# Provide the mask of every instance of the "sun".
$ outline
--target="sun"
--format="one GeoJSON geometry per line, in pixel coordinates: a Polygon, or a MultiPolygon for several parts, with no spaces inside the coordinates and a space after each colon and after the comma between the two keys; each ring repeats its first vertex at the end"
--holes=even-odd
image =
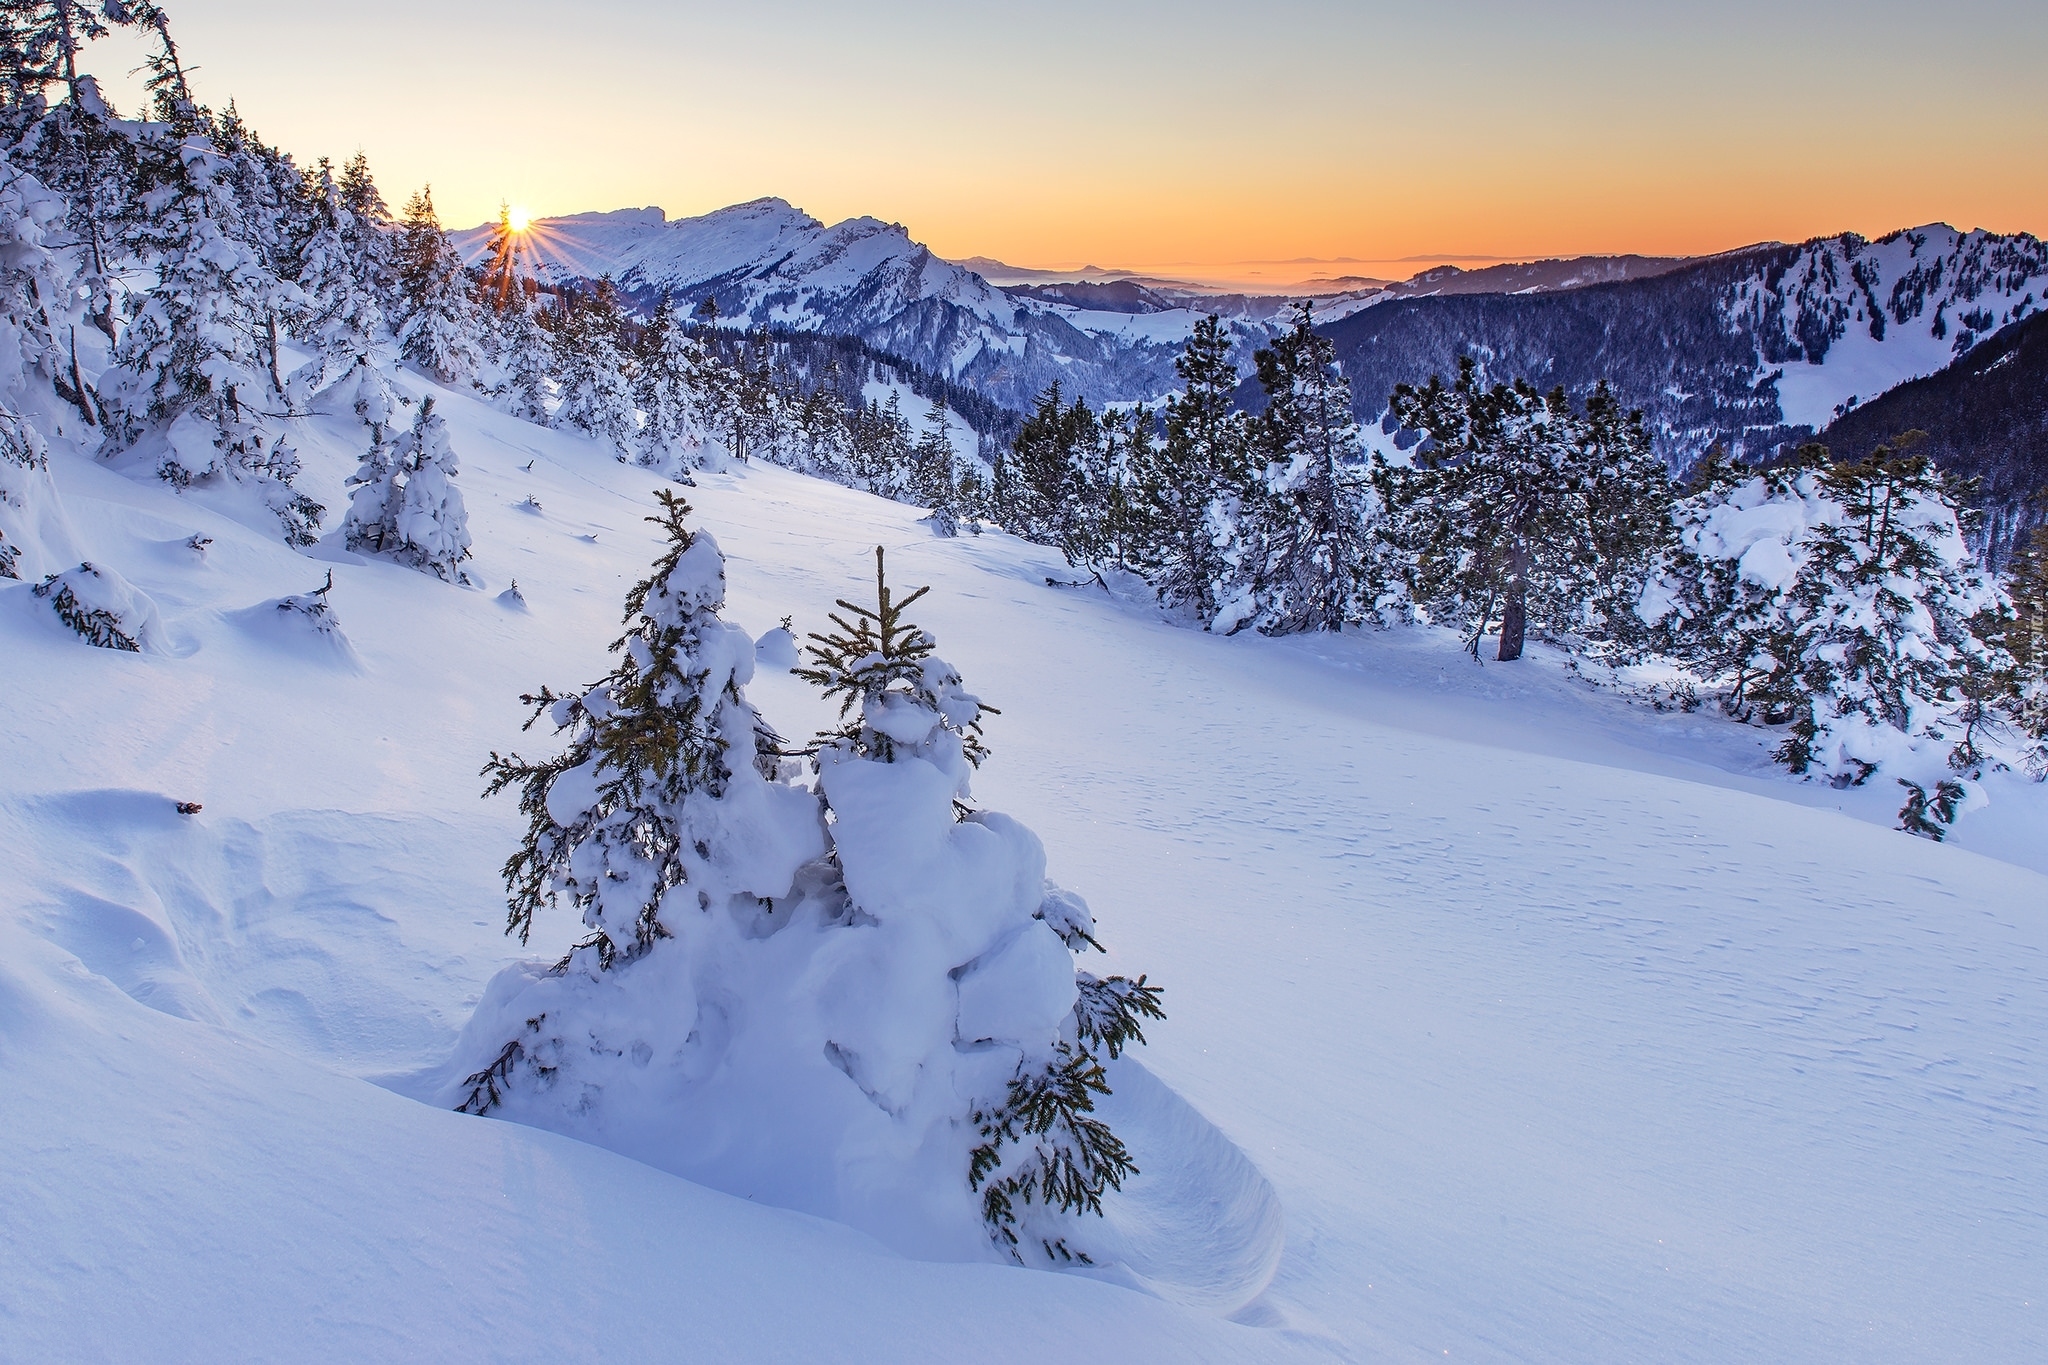
{"type": "Polygon", "coordinates": [[[512,233],[525,233],[531,225],[533,218],[529,210],[523,206],[515,205],[508,208],[508,224],[512,233]]]}

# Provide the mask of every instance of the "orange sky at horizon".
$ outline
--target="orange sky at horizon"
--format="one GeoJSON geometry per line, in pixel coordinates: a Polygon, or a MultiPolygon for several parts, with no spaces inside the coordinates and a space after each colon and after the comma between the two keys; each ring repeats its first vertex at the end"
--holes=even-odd
{"type": "MultiPolygon", "coordinates": [[[[897,0],[857,7],[791,0],[737,7],[692,0],[585,0],[571,18],[537,0],[282,7],[253,0],[182,0],[172,17],[201,99],[236,103],[251,125],[306,163],[363,149],[393,206],[428,180],[448,227],[493,219],[503,199],[543,216],[656,203],[676,218],[771,194],[830,222],[860,214],[898,222],[944,257],[990,256],[1019,266],[1236,269],[1303,258],[1357,261],[1299,270],[1391,277],[1455,256],[1518,260],[1586,254],[1692,255],[1851,230],[1873,236],[1927,222],[2048,233],[2048,91],[2030,57],[2048,46],[2048,7],[2007,0],[1958,0],[1932,25],[1924,8],[1894,0],[1688,6],[1574,0],[1539,8],[1496,1],[1267,0],[1254,30],[1239,9],[1213,1],[976,5],[897,0]],[[585,46],[559,36],[569,23],[601,40],[585,46]]],[[[133,107],[132,53],[116,38],[90,53],[122,107],[133,107]]]]}

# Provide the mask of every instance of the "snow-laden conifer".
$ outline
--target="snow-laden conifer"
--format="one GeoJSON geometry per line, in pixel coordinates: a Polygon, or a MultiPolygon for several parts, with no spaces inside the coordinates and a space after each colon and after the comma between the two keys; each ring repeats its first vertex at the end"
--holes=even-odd
{"type": "Polygon", "coordinates": [[[1911,434],[1854,463],[1831,463],[1824,449],[1810,446],[1784,465],[1755,472],[1712,462],[1677,509],[1677,543],[1642,597],[1642,610],[1670,647],[1725,693],[1725,706],[1740,718],[1789,726],[1775,756],[1796,774],[1815,773],[1841,785],[1861,784],[1882,768],[1922,792],[1901,815],[1910,828],[1956,807],[1937,793],[1950,768],[1973,767],[1971,680],[2002,668],[2001,652],[1979,635],[1977,623],[2004,610],[1997,584],[1978,568],[1965,543],[1966,513],[1955,488],[1911,450],[1911,434]]]}
{"type": "Polygon", "coordinates": [[[165,652],[166,644],[158,611],[151,599],[114,570],[83,561],[73,568],[48,575],[32,589],[34,596],[46,601],[59,619],[92,646],[129,652],[165,652]]]}
{"type": "Polygon", "coordinates": [[[147,211],[129,235],[129,247],[148,263],[150,286],[129,294],[129,322],[116,353],[122,374],[109,403],[115,410],[109,449],[132,449],[152,460],[157,475],[179,488],[224,482],[250,487],[280,520],[289,544],[312,544],[324,509],[291,486],[300,466],[281,425],[290,407],[277,379],[275,321],[298,294],[266,266],[257,248],[234,233],[246,215],[229,177],[230,166],[205,131],[152,126],[138,135],[139,201],[147,211]]]}
{"type": "Polygon", "coordinates": [[[64,203],[0,153],[0,578],[34,579],[78,558],[49,469],[46,433],[60,430],[68,417],[75,427],[89,422],[96,409],[85,381],[77,377],[71,347],[63,341],[81,323],[71,269],[45,245],[47,231],[65,220],[64,203]]]}
{"type": "Polygon", "coordinates": [[[701,466],[705,457],[705,434],[698,418],[700,375],[706,362],[703,346],[690,336],[665,298],[644,333],[632,391],[643,422],[637,436],[639,463],[680,477],[701,466]]]}
{"type": "Polygon", "coordinates": [[[552,417],[556,426],[584,432],[606,446],[623,462],[635,452],[639,436],[623,312],[610,279],[602,279],[589,297],[573,300],[554,331],[555,375],[561,400],[552,417]]]}
{"type": "Polygon", "coordinates": [[[484,359],[478,342],[484,327],[483,316],[475,302],[457,250],[441,228],[428,187],[414,194],[407,203],[395,253],[395,287],[398,298],[397,337],[403,356],[444,384],[464,383],[474,378],[484,359]]]}
{"type": "Polygon", "coordinates": [[[373,445],[352,480],[354,491],[344,531],[349,549],[386,556],[448,582],[462,579],[461,563],[470,557],[471,539],[461,493],[454,483],[458,461],[450,445],[447,426],[430,397],[422,402],[412,427],[387,446],[378,428],[373,434],[373,445]]]}
{"type": "Polygon", "coordinates": [[[1039,842],[1014,821],[964,806],[984,709],[908,620],[882,579],[872,606],[842,605],[835,631],[814,638],[809,676],[842,703],[845,723],[817,744],[813,788],[744,696],[758,646],[722,619],[723,559],[710,536],[686,526],[687,504],[661,490],[665,554],[631,594],[615,670],[592,688],[526,699],[570,739],[553,759],[492,755],[491,791],[518,790],[529,832],[506,866],[510,932],[525,938],[559,899],[581,910],[587,934],[564,958],[507,969],[487,989],[445,1080],[448,1104],[573,1133],[716,1186],[852,1223],[909,1252],[970,1258],[1000,1251],[1042,1263],[1086,1255],[1080,1220],[1130,1171],[1130,1159],[1092,1108],[1109,1079],[1103,1068],[1158,1011],[1158,990],[1145,982],[1077,975],[1072,952],[1091,948],[1096,927],[1084,904],[1048,886],[1039,842]]]}
{"type": "Polygon", "coordinates": [[[1254,424],[1254,447],[1264,466],[1240,512],[1225,628],[1234,630],[1250,624],[1268,635],[1341,628],[1370,621],[1377,624],[1398,583],[1386,563],[1378,531],[1383,502],[1361,457],[1358,429],[1350,411],[1350,388],[1337,366],[1333,344],[1315,332],[1311,306],[1302,304],[1290,331],[1254,355],[1258,376],[1267,398],[1267,410],[1254,424]]]}
{"type": "Polygon", "coordinates": [[[497,351],[502,378],[494,396],[504,409],[520,419],[544,426],[549,420],[549,402],[555,353],[548,332],[541,327],[537,305],[522,292],[516,292],[497,316],[497,351]]]}
{"type": "Polygon", "coordinates": [[[979,1195],[982,1224],[996,1245],[1016,1257],[1051,1262],[1086,1256],[1078,1220],[1135,1169],[1122,1144],[1094,1114],[1094,1099],[1109,1090],[1101,1062],[1139,1034],[1140,1017],[1160,1017],[1157,988],[1115,977],[1110,984],[1077,976],[1070,953],[1094,942],[1086,909],[1043,881],[1043,846],[1017,821],[968,807],[971,772],[986,756],[980,721],[994,710],[966,691],[958,672],[936,656],[934,638],[909,622],[905,613],[928,589],[897,598],[888,586],[878,546],[874,606],[841,600],[831,633],[814,634],[803,676],[840,702],[843,724],[822,738],[814,758],[819,788],[832,811],[831,842],[852,915],[845,970],[830,977],[833,1063],[885,1112],[945,1107],[950,1093],[981,1096],[969,1116],[979,1140],[968,1154],[968,1183],[979,1195]]]}
{"type": "Polygon", "coordinates": [[[330,166],[323,160],[307,180],[310,229],[294,250],[295,280],[299,294],[292,322],[295,333],[315,346],[319,357],[316,390],[339,384],[338,391],[361,416],[365,400],[374,407],[377,377],[366,400],[363,389],[370,372],[381,370],[389,361],[384,349],[388,331],[377,291],[376,262],[362,254],[361,240],[330,166]]]}
{"type": "Polygon", "coordinates": [[[2015,555],[2008,571],[2007,590],[2012,606],[2011,619],[2003,637],[2013,663],[2003,701],[2022,739],[2022,766],[2037,780],[2048,780],[2048,527],[2035,527],[2026,547],[2015,555]]]}
{"type": "Polygon", "coordinates": [[[1174,368],[1183,388],[1164,407],[1164,440],[1136,451],[1131,480],[1146,523],[1151,577],[1162,605],[1188,612],[1206,630],[1216,617],[1228,564],[1224,556],[1241,496],[1249,481],[1250,432],[1234,406],[1239,374],[1228,358],[1230,343],[1216,314],[1199,321],[1174,368]]]}

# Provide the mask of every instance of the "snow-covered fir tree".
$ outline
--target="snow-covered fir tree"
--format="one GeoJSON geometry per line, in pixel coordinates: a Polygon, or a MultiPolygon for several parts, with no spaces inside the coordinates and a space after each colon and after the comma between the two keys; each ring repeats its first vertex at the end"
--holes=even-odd
{"type": "Polygon", "coordinates": [[[556,426],[581,431],[609,447],[622,462],[634,456],[640,438],[635,412],[631,357],[628,346],[625,317],[611,280],[604,278],[589,296],[572,300],[552,335],[560,400],[553,419],[556,426]]]}
{"type": "Polygon", "coordinates": [[[226,481],[251,488],[278,517],[291,545],[311,544],[324,509],[291,486],[300,466],[282,431],[290,404],[277,379],[275,324],[298,294],[266,267],[257,249],[233,234],[247,217],[228,176],[229,166],[204,130],[194,124],[186,129],[146,126],[136,138],[138,215],[127,235],[127,248],[149,263],[150,285],[128,295],[128,324],[115,354],[123,374],[108,399],[115,412],[108,439],[109,450],[135,449],[152,461],[159,476],[180,488],[226,481]]]}
{"type": "Polygon", "coordinates": [[[690,336],[668,301],[664,299],[643,334],[632,392],[643,422],[636,438],[641,464],[683,477],[703,464],[706,437],[699,421],[699,377],[707,361],[702,346],[690,336]]]}
{"type": "Polygon", "coordinates": [[[1091,505],[1102,463],[1103,435],[1099,419],[1081,398],[1066,404],[1058,381],[1047,387],[995,468],[994,495],[1003,525],[1019,534],[1062,548],[1071,563],[1093,562],[1095,508],[1091,505]]]}
{"type": "Polygon", "coordinates": [[[2003,639],[2012,664],[2004,701],[2022,740],[2022,764],[2035,780],[2048,780],[2048,527],[2034,527],[2028,544],[2013,556],[2005,586],[2013,609],[2003,639]]]}
{"type": "Polygon", "coordinates": [[[69,415],[75,427],[90,431],[95,409],[82,379],[76,378],[68,337],[81,322],[71,270],[45,246],[47,232],[65,221],[65,203],[0,153],[0,578],[33,579],[77,559],[50,470],[45,432],[64,429],[66,399],[79,407],[69,415]]]}
{"type": "Polygon", "coordinates": [[[1912,447],[1919,433],[1910,433],[1859,462],[1835,464],[1814,475],[1834,511],[1808,532],[1801,545],[1804,557],[1788,589],[1790,645],[1766,685],[1791,698],[1794,714],[1789,735],[1777,755],[1795,774],[1817,768],[1831,777],[1860,781],[1898,750],[1898,738],[1954,742],[1964,674],[1998,666],[1971,627],[1971,619],[2000,605],[1997,583],[1977,566],[1964,541],[1966,509],[1957,490],[1912,447]]]}
{"type": "Polygon", "coordinates": [[[1232,631],[1250,625],[1269,635],[1339,628],[1380,619],[1382,604],[1392,587],[1376,534],[1381,502],[1361,459],[1358,430],[1350,412],[1350,387],[1337,367],[1333,345],[1315,332],[1311,304],[1299,305],[1290,331],[1253,357],[1268,409],[1252,425],[1255,454],[1264,467],[1240,513],[1228,600],[1222,610],[1232,631]]]}
{"type": "Polygon", "coordinates": [[[724,562],[712,537],[687,526],[688,504],[661,491],[666,552],[631,595],[616,668],[592,688],[526,699],[570,738],[566,751],[543,761],[492,755],[491,789],[519,791],[529,833],[506,866],[510,932],[526,938],[546,907],[565,899],[581,910],[587,935],[562,959],[510,968],[492,982],[464,1034],[444,1092],[450,1105],[585,1136],[707,1183],[855,1224],[908,1252],[959,1257],[999,1252],[1045,1264],[1087,1255],[1082,1218],[1131,1171],[1130,1158],[1092,1109],[1111,1079],[1103,1066],[1160,1013],[1156,986],[1077,973],[1072,953],[1091,949],[1096,927],[1084,904],[1045,883],[1043,848],[1015,821],[963,807],[983,709],[904,615],[882,580],[873,606],[843,605],[837,632],[815,638],[811,676],[842,702],[847,723],[817,745],[813,788],[745,697],[757,646],[722,619],[724,562]]]}
{"type": "Polygon", "coordinates": [[[1832,463],[1821,447],[1807,447],[1782,466],[1754,472],[1710,461],[1676,511],[1677,539],[1641,602],[1664,644],[1724,692],[1726,709],[1742,718],[1789,727],[1775,756],[1795,773],[1815,773],[1843,786],[1863,783],[1882,768],[1923,792],[1908,808],[1939,820],[1938,786],[1952,768],[1974,766],[1973,680],[2004,667],[2001,651],[1977,632],[2005,609],[1998,587],[1975,563],[1965,542],[1966,516],[1956,489],[1911,450],[1911,433],[1856,463],[1832,463]]]}
{"type": "Polygon", "coordinates": [[[549,422],[551,386],[554,366],[554,346],[548,332],[541,326],[539,306],[521,288],[497,316],[497,350],[502,379],[494,397],[510,414],[541,426],[549,422]]]}
{"type": "Polygon", "coordinates": [[[927,412],[926,427],[910,454],[912,472],[911,493],[917,503],[927,508],[935,532],[942,537],[957,537],[959,526],[959,492],[950,421],[943,400],[932,402],[927,412]]]}
{"type": "Polygon", "coordinates": [[[1164,440],[1135,451],[1131,481],[1146,525],[1152,581],[1163,605],[1186,611],[1206,629],[1218,614],[1220,589],[1228,568],[1224,555],[1241,496],[1250,478],[1250,432],[1234,406],[1239,375],[1228,356],[1230,343],[1216,314],[1200,320],[1174,368],[1183,388],[1164,405],[1164,440]]]}
{"type": "Polygon", "coordinates": [[[1567,641],[1634,629],[1603,619],[1634,594],[1625,585],[1641,582],[1665,535],[1669,503],[1668,483],[1637,412],[1624,412],[1602,384],[1580,411],[1561,388],[1543,394],[1525,381],[1481,387],[1472,358],[1463,356],[1456,384],[1400,385],[1391,399],[1392,414],[1404,427],[1425,437],[1412,475],[1392,482],[1401,504],[1396,536],[1413,563],[1410,572],[1415,597],[1437,620],[1456,624],[1468,634],[1474,655],[1491,624],[1500,622],[1499,660],[1519,659],[1527,633],[1567,641]]]}
{"type": "Polygon", "coordinates": [[[1141,1036],[1140,1020],[1161,1017],[1156,986],[1077,974],[1069,954],[1093,945],[1094,922],[1077,900],[1043,882],[1044,853],[1035,836],[1008,818],[969,807],[971,771],[987,757],[980,721],[994,710],[965,690],[959,673],[936,656],[936,642],[905,615],[928,589],[897,597],[887,583],[883,550],[877,547],[875,604],[840,601],[830,633],[813,634],[803,676],[840,703],[843,724],[820,738],[814,761],[820,791],[832,811],[831,840],[850,906],[850,928],[872,940],[854,959],[867,982],[841,977],[829,1010],[832,1060],[880,1109],[946,1111],[954,1093],[982,1094],[970,1116],[980,1140],[969,1153],[968,1174],[988,1237],[1011,1255],[1045,1264],[1086,1257],[1079,1221],[1135,1168],[1121,1142],[1094,1114],[1094,1099],[1109,1090],[1102,1062],[1141,1036]]]}
{"type": "Polygon", "coordinates": [[[470,557],[471,538],[462,496],[454,481],[458,471],[445,420],[435,411],[432,397],[422,401],[413,426],[387,446],[379,429],[374,435],[372,447],[350,483],[355,487],[344,531],[349,549],[385,556],[446,581],[462,581],[461,564],[470,557]]]}
{"type": "Polygon", "coordinates": [[[324,159],[307,178],[311,228],[295,251],[294,281],[300,290],[293,330],[318,348],[310,381],[320,409],[350,411],[373,430],[376,440],[392,422],[399,402],[391,384],[392,349],[377,285],[378,262],[363,252],[362,241],[330,165],[324,159]]]}
{"type": "Polygon", "coordinates": [[[428,185],[408,199],[395,251],[396,329],[402,355],[444,384],[466,383],[474,378],[483,362],[479,341],[485,326],[475,301],[458,252],[441,228],[428,185]]]}

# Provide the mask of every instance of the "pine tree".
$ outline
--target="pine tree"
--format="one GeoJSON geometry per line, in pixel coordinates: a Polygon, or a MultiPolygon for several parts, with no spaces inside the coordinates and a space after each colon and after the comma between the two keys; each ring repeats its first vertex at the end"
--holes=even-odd
{"type": "Polygon", "coordinates": [[[580,430],[608,446],[621,461],[627,460],[637,447],[640,432],[635,418],[631,362],[627,347],[624,316],[611,280],[601,279],[592,295],[574,301],[554,333],[555,369],[561,400],[553,418],[556,426],[580,430]]]}
{"type": "Polygon", "coordinates": [[[518,267],[518,256],[523,243],[523,234],[513,228],[509,203],[501,202],[500,217],[492,229],[481,264],[482,277],[479,283],[482,295],[493,312],[500,314],[524,300],[518,267]]]}
{"type": "Polygon", "coordinates": [[[1045,390],[997,466],[995,495],[1004,524],[1021,535],[1062,548],[1073,563],[1089,559],[1093,548],[1087,496],[1090,466],[1099,461],[1102,437],[1099,419],[1082,399],[1065,406],[1057,380],[1045,390]]]}
{"type": "Polygon", "coordinates": [[[459,254],[440,226],[428,186],[408,199],[396,252],[395,286],[398,298],[397,333],[402,354],[445,385],[472,380],[483,361],[478,342],[484,326],[470,292],[459,254]]]}
{"type": "Polygon", "coordinates": [[[1223,554],[1239,498],[1248,485],[1250,440],[1246,424],[1233,409],[1239,375],[1228,357],[1230,342],[1215,314],[1199,322],[1174,367],[1183,389],[1164,406],[1164,442],[1135,451],[1131,476],[1146,528],[1154,583],[1162,604],[1187,610],[1207,629],[1219,609],[1219,591],[1228,567],[1223,554]]]}
{"type": "Polygon", "coordinates": [[[308,178],[307,191],[312,210],[310,230],[294,251],[294,280],[299,292],[292,330],[319,349],[318,376],[313,385],[353,410],[366,424],[389,424],[396,403],[387,372],[386,323],[378,298],[373,263],[357,254],[350,212],[324,158],[308,178]]]}
{"type": "Polygon", "coordinates": [[[86,45],[108,33],[108,21],[122,25],[133,24],[134,18],[121,4],[105,5],[85,0],[0,0],[0,78],[25,94],[36,94],[61,81],[70,102],[77,105],[83,83],[92,79],[79,71],[78,56],[86,45]]]}
{"type": "Polygon", "coordinates": [[[958,487],[950,424],[945,404],[943,398],[933,401],[928,409],[926,426],[911,454],[912,479],[910,492],[916,503],[927,507],[936,533],[949,538],[958,535],[958,487]]]}
{"type": "Polygon", "coordinates": [[[496,396],[512,415],[543,426],[550,421],[549,398],[554,366],[555,346],[549,334],[541,325],[538,307],[521,290],[498,317],[499,338],[497,348],[505,378],[496,396]]]}
{"type": "MultiPolygon", "coordinates": [[[[969,774],[987,757],[980,721],[996,711],[965,690],[958,672],[937,658],[935,640],[906,617],[928,588],[897,597],[887,583],[884,551],[877,546],[874,604],[839,601],[832,632],[811,634],[810,664],[797,673],[840,702],[842,725],[820,737],[814,762],[832,816],[831,837],[852,905],[894,942],[887,988],[873,999],[915,998],[933,989],[915,973],[996,934],[997,951],[980,949],[956,977],[953,1032],[961,1042],[1008,1045],[994,1055],[1017,1057],[968,1116],[980,1139],[968,1157],[968,1185],[981,1196],[981,1217],[993,1244],[1021,1261],[1042,1251],[1044,1264],[1090,1259],[1070,1243],[1079,1213],[1101,1213],[1103,1197],[1137,1169],[1121,1141],[1094,1114],[1095,1098],[1110,1092],[1101,1059],[1142,1038],[1140,1019],[1163,1017],[1157,986],[1076,973],[1067,952],[1095,945],[1087,908],[1049,884],[1037,907],[1014,902],[1012,858],[1027,857],[1042,870],[1043,852],[1021,826],[968,808],[969,774]],[[1037,920],[1003,934],[988,899],[1037,920]]],[[[937,1059],[889,1058],[868,1018],[842,1018],[835,1061],[881,1104],[937,1059]]]]}
{"type": "Polygon", "coordinates": [[[1528,631],[1564,641],[1631,631],[1633,623],[1609,621],[1633,583],[1642,581],[1660,538],[1669,498],[1667,483],[1651,455],[1639,412],[1624,413],[1602,384],[1579,413],[1560,387],[1545,395],[1523,380],[1481,389],[1471,357],[1463,357],[1456,385],[1446,388],[1437,376],[1421,389],[1401,384],[1390,402],[1397,421],[1428,438],[1417,457],[1417,471],[1401,484],[1401,540],[1414,559],[1413,590],[1437,617],[1465,628],[1473,654],[1498,613],[1501,661],[1520,657],[1528,631]]]}
{"type": "Polygon", "coordinates": [[[257,251],[234,233],[244,213],[227,178],[228,167],[206,138],[156,131],[139,143],[140,203],[155,206],[128,233],[128,247],[153,265],[153,286],[130,295],[129,322],[115,355],[124,374],[109,431],[110,449],[131,448],[148,439],[161,451],[155,471],[178,488],[223,479],[251,486],[279,518],[291,545],[312,544],[324,509],[291,487],[300,466],[276,422],[290,410],[276,373],[275,320],[295,293],[266,268],[257,251]]]}
{"type": "Polygon", "coordinates": [[[2035,780],[2048,780],[2048,526],[2035,526],[2028,545],[2014,556],[2008,570],[2006,589],[2012,605],[2010,621],[2002,639],[2013,663],[2003,701],[2023,740],[2023,764],[2035,780]]]}
{"type": "Polygon", "coordinates": [[[1239,520],[1230,629],[1253,625],[1268,635],[1324,630],[1380,620],[1381,602],[1391,587],[1377,538],[1379,499],[1362,464],[1357,427],[1351,415],[1349,385],[1338,370],[1332,343],[1315,332],[1311,304],[1298,307],[1291,331],[1254,355],[1258,376],[1267,401],[1266,411],[1253,425],[1254,448],[1264,464],[1264,475],[1252,488],[1239,520]]]}
{"type": "Polygon", "coordinates": [[[446,424],[429,396],[421,405],[412,428],[390,446],[383,445],[381,429],[373,433],[373,445],[352,481],[355,490],[344,532],[349,549],[389,556],[399,562],[449,582],[466,579],[459,566],[470,557],[471,541],[463,499],[454,482],[458,461],[450,446],[446,424]]]}
{"type": "Polygon", "coordinates": [[[400,301],[392,291],[396,282],[394,232],[390,210],[375,181],[364,153],[358,150],[345,165],[337,183],[342,208],[347,215],[342,226],[350,257],[362,277],[376,290],[389,311],[394,311],[400,301]]]}
{"type": "Polygon", "coordinates": [[[1872,732],[1946,741],[1955,735],[1965,677],[1998,668],[1998,660],[1971,628],[1972,619],[2001,605],[1996,585],[1977,566],[1965,547],[1967,513],[1963,492],[1911,450],[1922,434],[1908,432],[1856,464],[1834,464],[1816,475],[1823,496],[1837,509],[1809,531],[1801,545],[1803,560],[1787,594],[1788,635],[1768,686],[1794,709],[1790,733],[1775,755],[1796,774],[1817,767],[1838,781],[1861,782],[1876,770],[1894,744],[1872,732]]]}
{"type": "Polygon", "coordinates": [[[702,464],[704,440],[698,417],[698,388],[706,360],[702,346],[690,337],[665,297],[643,334],[633,388],[633,401],[640,410],[643,424],[637,436],[641,464],[684,476],[702,464]]]}
{"type": "Polygon", "coordinates": [[[691,865],[704,859],[689,834],[685,808],[694,793],[718,799],[738,774],[751,768],[766,780],[776,772],[775,739],[739,690],[751,674],[752,641],[717,617],[724,600],[723,557],[712,537],[687,527],[691,506],[665,487],[655,492],[661,511],[651,518],[669,537],[665,553],[626,597],[627,633],[611,646],[619,663],[604,679],[578,693],[558,695],[546,688],[521,700],[534,707],[528,728],[545,714],[570,743],[560,755],[537,763],[493,753],[485,769],[489,796],[516,786],[530,830],[503,870],[510,900],[507,930],[526,942],[538,911],[566,895],[591,933],[561,965],[609,969],[643,955],[672,932],[662,924],[663,898],[690,880],[691,865]]]}

